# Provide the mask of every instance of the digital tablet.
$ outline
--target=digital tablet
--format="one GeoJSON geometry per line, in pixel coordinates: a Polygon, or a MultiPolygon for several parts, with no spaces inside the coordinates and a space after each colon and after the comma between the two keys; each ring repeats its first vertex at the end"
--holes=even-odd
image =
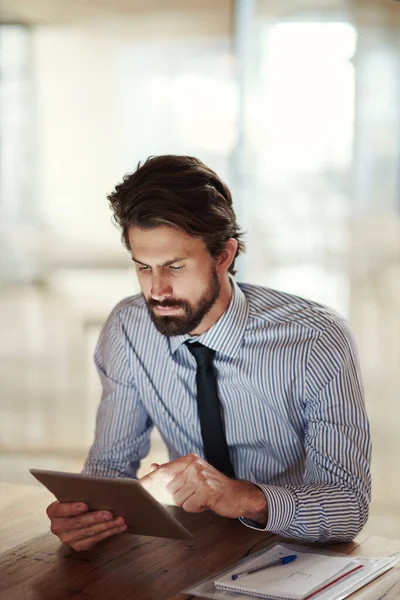
{"type": "Polygon", "coordinates": [[[51,492],[61,502],[83,502],[87,504],[90,510],[109,510],[116,516],[123,516],[128,526],[127,532],[141,535],[182,539],[193,539],[192,534],[177,520],[170,514],[166,508],[151,496],[141,485],[137,480],[131,479],[96,476],[82,474],[35,469],[30,469],[31,474],[51,492]]]}

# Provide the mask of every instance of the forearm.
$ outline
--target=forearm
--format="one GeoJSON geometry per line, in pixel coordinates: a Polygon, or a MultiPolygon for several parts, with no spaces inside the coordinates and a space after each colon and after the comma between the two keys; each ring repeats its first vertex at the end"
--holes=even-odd
{"type": "Polygon", "coordinates": [[[136,478],[136,473],[140,462],[134,463],[126,462],[124,463],[120,460],[114,458],[110,455],[105,455],[97,454],[92,448],[85,461],[82,471],[83,474],[107,477],[132,478],[136,478]]]}
{"type": "Polygon", "coordinates": [[[329,541],[351,541],[359,532],[367,520],[369,499],[345,487],[335,484],[320,484],[282,487],[259,484],[259,486],[264,492],[268,508],[268,517],[265,526],[243,520],[246,525],[252,526],[287,537],[322,542],[329,541]]]}
{"type": "Polygon", "coordinates": [[[141,460],[148,454],[150,441],[150,427],[146,425],[146,414],[141,411],[138,405],[136,411],[131,411],[127,414],[116,410],[110,410],[108,401],[100,404],[97,420],[95,439],[84,464],[83,473],[93,475],[109,477],[135,478],[141,460]]]}
{"type": "Polygon", "coordinates": [[[315,342],[307,364],[304,413],[306,423],[304,439],[305,453],[303,484],[278,487],[261,484],[268,504],[268,518],[266,529],[284,536],[315,541],[325,541],[329,540],[348,541],[354,538],[366,522],[371,493],[370,465],[371,449],[369,426],[366,412],[356,347],[352,333],[347,322],[339,319],[325,328],[315,342]]]}
{"type": "Polygon", "coordinates": [[[103,388],[102,398],[97,412],[95,438],[84,465],[82,472],[86,474],[110,477],[135,478],[141,460],[148,454],[150,443],[150,434],[152,427],[152,423],[138,393],[127,356],[127,348],[129,344],[125,338],[125,332],[117,309],[110,316],[103,329],[96,348],[95,361],[103,388]]]}
{"type": "Polygon", "coordinates": [[[86,474],[110,477],[135,478],[142,459],[147,455],[149,448],[149,439],[150,433],[148,429],[138,435],[133,426],[130,435],[118,436],[116,431],[111,435],[108,428],[97,427],[95,440],[87,456],[82,472],[86,474]]]}

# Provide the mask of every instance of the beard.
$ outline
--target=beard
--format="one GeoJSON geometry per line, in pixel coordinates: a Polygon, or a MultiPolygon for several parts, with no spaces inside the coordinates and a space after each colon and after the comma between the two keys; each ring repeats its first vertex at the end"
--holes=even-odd
{"type": "Polygon", "coordinates": [[[215,303],[220,293],[221,286],[215,266],[213,266],[211,276],[210,286],[197,303],[193,306],[188,301],[182,300],[173,300],[157,301],[151,298],[146,302],[150,317],[155,326],[160,333],[167,336],[185,335],[196,329],[206,315],[215,303]],[[183,312],[183,316],[160,316],[154,313],[154,307],[158,306],[182,308],[183,312]]]}

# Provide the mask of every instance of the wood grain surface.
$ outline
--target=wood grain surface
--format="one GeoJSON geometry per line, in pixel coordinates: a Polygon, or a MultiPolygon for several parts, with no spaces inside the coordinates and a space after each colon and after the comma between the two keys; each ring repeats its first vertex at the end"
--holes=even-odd
{"type": "MultiPolygon", "coordinates": [[[[173,507],[169,509],[196,536],[191,541],[180,541],[124,534],[103,542],[89,552],[76,553],[61,545],[58,539],[49,532],[49,524],[44,512],[46,506],[52,499],[46,490],[32,486],[22,486],[0,483],[0,600],[90,600],[184,600],[188,598],[180,593],[185,588],[277,540],[275,536],[251,530],[235,520],[223,519],[209,512],[192,515],[173,507]]],[[[326,548],[348,554],[371,556],[387,556],[400,553],[400,540],[362,534],[350,544],[329,544],[326,548]]],[[[396,567],[352,596],[353,600],[400,600],[400,568],[396,567]]]]}

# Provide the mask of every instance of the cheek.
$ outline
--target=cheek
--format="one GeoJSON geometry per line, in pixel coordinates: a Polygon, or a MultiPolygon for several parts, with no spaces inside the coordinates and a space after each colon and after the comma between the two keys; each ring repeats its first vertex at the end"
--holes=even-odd
{"type": "Polygon", "coordinates": [[[182,294],[184,294],[187,298],[191,298],[195,301],[202,297],[207,290],[209,286],[209,281],[203,273],[199,272],[196,276],[186,283],[184,289],[181,289],[182,294]]]}
{"type": "Polygon", "coordinates": [[[146,298],[147,297],[148,297],[150,293],[151,287],[151,283],[150,278],[147,277],[139,274],[137,274],[138,282],[142,291],[146,298]]]}

